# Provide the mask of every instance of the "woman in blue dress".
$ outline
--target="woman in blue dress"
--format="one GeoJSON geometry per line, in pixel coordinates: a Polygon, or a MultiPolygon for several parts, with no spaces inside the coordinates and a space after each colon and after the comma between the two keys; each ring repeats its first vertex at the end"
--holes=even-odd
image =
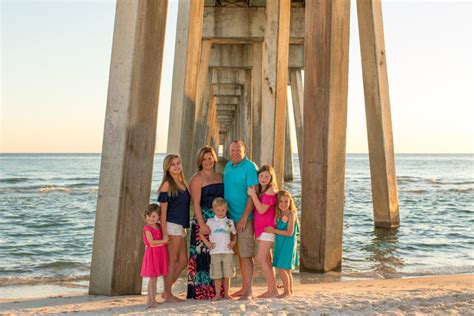
{"type": "Polygon", "coordinates": [[[199,236],[200,230],[205,234],[209,234],[209,227],[205,224],[209,218],[213,218],[215,214],[212,210],[212,201],[217,197],[223,197],[224,193],[223,176],[215,171],[217,160],[217,156],[213,148],[207,146],[200,149],[197,154],[197,164],[198,172],[191,178],[190,185],[191,197],[194,209],[194,217],[191,223],[190,253],[188,264],[188,275],[187,298],[201,299],[204,300],[212,299],[216,294],[214,283],[209,274],[210,262],[209,248],[204,243],[199,236]]]}
{"type": "Polygon", "coordinates": [[[277,268],[279,274],[284,286],[284,292],[278,297],[286,297],[293,296],[293,283],[292,272],[298,264],[298,258],[296,234],[299,230],[299,228],[295,205],[290,192],[282,190],[277,193],[277,199],[276,216],[277,224],[276,228],[269,226],[265,228],[265,231],[276,235],[275,239],[273,261],[273,267],[277,268]]]}

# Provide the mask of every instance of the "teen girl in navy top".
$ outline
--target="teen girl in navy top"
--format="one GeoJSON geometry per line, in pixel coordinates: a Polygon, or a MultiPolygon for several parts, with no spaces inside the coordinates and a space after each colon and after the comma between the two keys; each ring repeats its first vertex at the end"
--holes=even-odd
{"type": "Polygon", "coordinates": [[[163,299],[169,302],[178,302],[183,300],[173,295],[171,290],[172,286],[176,281],[178,277],[187,265],[187,257],[186,232],[185,228],[189,228],[190,218],[190,196],[182,169],[182,161],[179,155],[170,154],[165,157],[163,164],[163,179],[159,189],[158,201],[161,207],[161,223],[164,236],[169,238],[168,246],[169,262],[169,269],[168,274],[165,278],[164,286],[163,299]]]}

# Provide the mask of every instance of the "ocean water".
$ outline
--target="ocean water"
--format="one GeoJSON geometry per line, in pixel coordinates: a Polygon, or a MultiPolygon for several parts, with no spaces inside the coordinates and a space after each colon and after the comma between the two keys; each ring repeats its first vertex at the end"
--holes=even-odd
{"type": "MultiPolygon", "coordinates": [[[[385,278],[474,272],[474,155],[412,155],[396,155],[401,225],[398,229],[375,229],[373,223],[369,162],[367,154],[348,154],[346,166],[346,200],[344,214],[343,257],[341,276],[345,278],[385,278]]],[[[91,258],[100,162],[100,154],[0,154],[1,175],[0,180],[0,287],[13,285],[67,282],[73,281],[86,286],[88,281],[91,258]]],[[[299,207],[301,184],[297,157],[295,154],[295,181],[284,184],[292,193],[299,207]]],[[[156,154],[153,176],[152,192],[155,192],[161,180],[163,154],[156,154]]]]}

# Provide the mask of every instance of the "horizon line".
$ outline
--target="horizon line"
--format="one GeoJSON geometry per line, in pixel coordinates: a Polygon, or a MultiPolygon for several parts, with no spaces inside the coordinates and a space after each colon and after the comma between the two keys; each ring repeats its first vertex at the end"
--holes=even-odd
{"type": "MultiPolygon", "coordinates": [[[[0,155],[7,154],[7,155],[20,154],[102,154],[102,152],[0,152],[0,155]]],[[[458,155],[462,154],[466,155],[469,154],[473,155],[474,153],[474,152],[399,152],[394,154],[396,155],[400,154],[404,155],[413,154],[420,154],[429,155],[427,154],[436,155],[447,155],[445,154],[458,155]]],[[[346,154],[369,154],[369,152],[346,152],[346,154]]],[[[167,154],[167,152],[156,152],[153,154],[167,154]]],[[[292,152],[292,154],[298,154],[298,152],[292,152]]]]}

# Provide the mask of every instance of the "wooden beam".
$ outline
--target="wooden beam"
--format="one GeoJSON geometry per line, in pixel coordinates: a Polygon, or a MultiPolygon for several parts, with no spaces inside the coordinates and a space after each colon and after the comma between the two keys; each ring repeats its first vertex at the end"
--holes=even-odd
{"type": "Polygon", "coordinates": [[[104,132],[99,185],[89,288],[89,295],[140,295],[142,288],[142,280],[140,276],[141,262],[144,248],[142,239],[143,219],[138,215],[146,207],[150,200],[155,143],[158,106],[165,35],[168,1],[117,1],[104,132]]]}
{"type": "Polygon", "coordinates": [[[383,25],[381,0],[358,0],[357,4],[363,77],[369,151],[370,165],[372,184],[372,195],[375,226],[380,227],[396,227],[400,226],[398,196],[396,176],[390,104],[383,25]]]}
{"type": "Polygon", "coordinates": [[[320,0],[306,2],[305,66],[303,144],[304,151],[302,177],[302,191],[301,252],[300,271],[324,272],[340,268],[342,254],[345,160],[347,109],[350,1],[344,0],[320,0]]]}

